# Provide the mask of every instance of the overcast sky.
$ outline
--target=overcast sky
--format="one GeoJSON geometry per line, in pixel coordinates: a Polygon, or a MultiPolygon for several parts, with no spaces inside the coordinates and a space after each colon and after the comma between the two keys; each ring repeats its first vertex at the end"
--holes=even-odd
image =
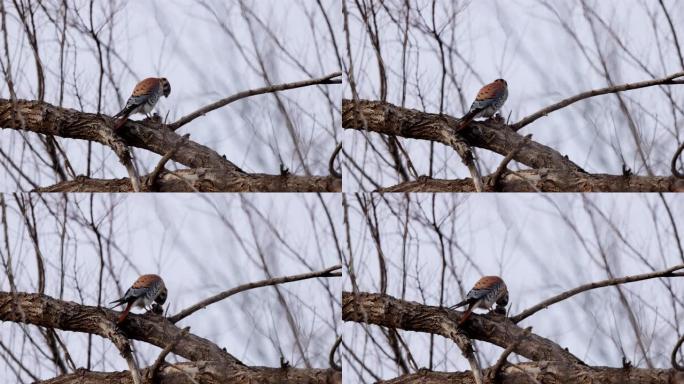
{"type": "MultiPolygon", "coordinates": [[[[515,122],[547,106],[585,91],[606,87],[608,83],[601,72],[596,45],[580,1],[549,1],[551,7],[547,9],[540,0],[437,1],[436,26],[446,28],[441,32],[447,48],[447,73],[444,112],[456,117],[462,116],[482,86],[500,77],[508,80],[509,98],[502,109],[503,116],[515,122]],[[582,49],[561,25],[561,20],[578,36],[582,49]],[[453,8],[461,9],[453,23],[446,24],[453,8]],[[452,78],[462,86],[463,102],[452,78]]],[[[533,133],[533,139],[560,151],[589,172],[620,174],[623,162],[637,174],[646,174],[625,118],[615,95],[606,95],[582,101],[544,117],[521,130],[521,134],[533,133]]],[[[633,0],[587,0],[585,4],[612,28],[639,61],[657,78],[684,70],[679,61],[667,21],[657,1],[633,0]],[[649,12],[655,15],[655,34],[649,12]]],[[[663,90],[657,87],[624,93],[626,103],[641,135],[640,141],[655,174],[668,175],[671,157],[681,140],[684,98],[684,85],[668,88],[679,108],[674,117],[670,101],[663,90]]],[[[441,66],[437,44],[429,33],[419,31],[418,24],[432,26],[431,0],[412,3],[406,66],[407,80],[406,107],[439,114],[441,66]]],[[[354,5],[349,2],[350,39],[356,81],[360,99],[379,99],[380,89],[376,57],[366,30],[354,5]]],[[[381,50],[388,80],[387,101],[401,106],[403,33],[383,8],[377,11],[381,50]]],[[[617,84],[648,80],[653,78],[622,51],[599,21],[592,19],[612,79],[617,84]]],[[[385,187],[398,183],[395,171],[368,148],[362,134],[348,129],[345,133],[345,147],[370,176],[385,187]]],[[[437,143],[436,147],[435,178],[469,178],[469,173],[454,150],[437,143]]],[[[420,174],[428,174],[429,143],[417,140],[401,140],[420,174]]],[[[678,36],[684,36],[684,7],[678,6],[680,1],[665,1],[678,36]]],[[[477,150],[483,175],[494,171],[503,157],[484,150],[477,150]]],[[[388,1],[385,6],[393,11],[392,17],[404,23],[403,1],[388,1]]],[[[344,184],[345,191],[357,191],[359,187],[357,178],[347,177],[344,184]]],[[[369,133],[376,148],[385,148],[375,134],[369,133]]],[[[344,98],[351,98],[351,88],[345,83],[344,98]]],[[[364,185],[363,190],[373,189],[371,185],[364,185]]]]}
{"type": "MultiPolygon", "coordinates": [[[[489,195],[438,194],[435,199],[436,217],[445,236],[447,261],[445,306],[456,304],[482,275],[501,275],[506,282],[510,293],[509,315],[516,314],[545,299],[583,284],[609,278],[604,269],[600,249],[604,251],[613,275],[618,276],[646,273],[667,268],[683,263],[667,213],[659,196],[642,194],[592,195],[567,194],[542,196],[533,194],[489,195]]],[[[520,323],[521,327],[532,326],[535,333],[565,347],[589,365],[621,366],[623,355],[638,367],[646,366],[637,349],[633,334],[615,287],[586,292],[541,311],[520,323]]],[[[442,261],[438,239],[433,230],[421,224],[432,218],[432,195],[414,193],[411,198],[408,242],[406,246],[406,284],[405,299],[438,307],[442,261]]],[[[679,319],[684,309],[679,303],[673,310],[671,295],[662,281],[650,280],[623,286],[627,298],[636,314],[641,332],[655,366],[661,368],[669,368],[669,355],[679,335],[679,319]]],[[[384,195],[391,208],[376,197],[382,247],[387,259],[388,294],[400,298],[404,267],[402,234],[404,230],[405,201],[402,195],[384,195]],[[399,221],[392,213],[400,212],[399,221]]],[[[352,200],[351,234],[355,269],[360,291],[380,292],[377,250],[357,205],[352,200]]],[[[360,325],[348,321],[344,326],[346,343],[366,359],[366,363],[385,379],[400,375],[391,359],[373,349],[360,325]]],[[[452,341],[436,336],[435,371],[468,370],[469,366],[452,341]]],[[[420,367],[428,367],[429,334],[400,331],[420,367]]],[[[665,197],[681,235],[684,204],[674,194],[665,197]]],[[[483,342],[476,342],[485,366],[493,363],[503,350],[483,342]]],[[[668,279],[677,298],[684,294],[682,278],[668,279]]],[[[377,326],[368,326],[370,332],[387,345],[377,326]]],[[[348,383],[355,382],[357,376],[348,374],[344,377],[348,383]]],[[[345,278],[344,290],[351,290],[351,283],[345,278]]]]}
{"type": "MultiPolygon", "coordinates": [[[[320,199],[314,195],[242,195],[237,194],[209,195],[94,195],[94,217],[105,240],[110,239],[112,245],[104,255],[122,289],[126,289],[141,273],[157,273],[163,277],[169,291],[166,309],[171,314],[212,295],[239,285],[267,278],[256,250],[260,247],[273,277],[317,271],[340,263],[332,243],[331,228],[323,209],[323,202],[333,217],[341,217],[338,195],[326,195],[320,199]],[[111,202],[115,207],[111,225],[107,214],[111,202]]],[[[180,327],[190,326],[192,333],[212,341],[249,365],[280,366],[280,353],[294,366],[305,367],[286,321],[286,315],[273,288],[266,287],[247,291],[210,306],[179,322],[180,327]]],[[[342,278],[307,279],[280,286],[297,324],[300,336],[312,365],[319,368],[328,367],[328,354],[340,329],[339,294],[342,278]],[[335,300],[330,299],[329,292],[333,292],[335,300]]],[[[68,231],[64,264],[67,271],[63,299],[96,306],[99,259],[94,235],[77,224],[81,219],[78,205],[88,219],[90,212],[88,195],[70,195],[68,231]],[[82,291],[82,299],[76,289],[77,283],[82,291]]],[[[37,279],[34,251],[25,227],[16,213],[11,213],[8,224],[10,243],[18,289],[25,292],[37,292],[37,279]]],[[[38,230],[46,265],[47,295],[60,298],[59,226],[38,203],[37,216],[41,223],[38,230]]],[[[103,371],[128,369],[110,341],[95,337],[95,370],[103,371]],[[100,359],[100,350],[105,350],[105,361],[100,359]]],[[[85,334],[58,332],[65,341],[77,366],[85,366],[85,334]]],[[[18,347],[23,341],[18,324],[5,322],[0,325],[0,337],[7,346],[18,347]]],[[[50,378],[57,374],[49,362],[41,360],[30,348],[23,357],[29,366],[39,371],[42,378],[50,378]]],[[[151,364],[161,350],[141,342],[133,342],[144,366],[151,364]]],[[[121,296],[111,275],[105,270],[104,302],[109,302],[121,296]]],[[[59,210],[60,196],[45,196],[52,210],[59,210]]],[[[0,364],[0,377],[15,377],[3,360],[0,364]]],[[[0,280],[0,290],[9,291],[9,285],[4,271],[0,280]]],[[[16,205],[8,195],[10,211],[16,210],[16,205]]],[[[29,331],[35,335],[36,328],[28,326],[29,331]]]]}
{"type": "MultiPolygon", "coordinates": [[[[244,14],[238,1],[205,0],[191,3],[181,0],[158,1],[95,1],[94,24],[101,27],[110,7],[117,10],[113,19],[112,56],[113,86],[106,77],[104,85],[103,113],[113,115],[121,109],[137,82],[146,77],[164,76],[170,81],[172,90],[169,98],[161,98],[156,111],[173,121],[208,104],[239,92],[269,85],[261,75],[256,52],[260,53],[270,81],[275,84],[318,78],[340,70],[327,25],[316,2],[303,0],[281,1],[247,1],[244,14]]],[[[294,173],[304,174],[284,118],[273,95],[267,94],[241,100],[198,119],[179,130],[179,134],[190,133],[192,139],[215,150],[248,172],[278,173],[281,162],[294,173]]],[[[327,160],[335,147],[340,130],[338,101],[341,93],[340,84],[289,90],[280,94],[299,138],[298,143],[312,174],[327,175],[327,160]]],[[[65,66],[67,75],[64,107],[96,113],[99,69],[95,44],[71,28],[68,37],[72,46],[67,51],[65,66]]],[[[8,22],[10,53],[17,96],[22,99],[36,99],[37,85],[33,57],[22,27],[10,16],[8,22]]],[[[59,90],[59,43],[55,38],[57,32],[40,11],[37,17],[41,58],[46,68],[46,101],[57,105],[59,90]]],[[[28,174],[46,185],[54,182],[51,172],[43,164],[25,156],[25,146],[15,130],[1,130],[0,147],[28,174]]],[[[94,150],[98,159],[106,159],[104,168],[97,161],[94,166],[96,177],[126,177],[127,173],[110,149],[96,144],[94,150]]],[[[77,173],[85,174],[86,142],[60,139],[77,173]]],[[[149,173],[161,156],[135,149],[143,174],[149,173]]],[[[5,191],[16,191],[17,187],[4,168],[0,166],[0,183],[5,191]]],[[[325,0],[320,3],[330,16],[339,15],[339,1],[325,0]]],[[[70,17],[76,8],[88,23],[88,5],[72,6],[70,17]]],[[[331,28],[335,31],[341,30],[340,17],[330,17],[331,28]]],[[[100,32],[101,39],[108,43],[110,34],[108,23],[100,32]]],[[[0,81],[0,97],[9,98],[7,85],[0,81]]],[[[48,10],[59,6],[47,2],[48,10]]],[[[131,119],[140,120],[145,116],[135,115],[131,119]]],[[[11,14],[15,9],[12,5],[7,11],[11,14]]]]}

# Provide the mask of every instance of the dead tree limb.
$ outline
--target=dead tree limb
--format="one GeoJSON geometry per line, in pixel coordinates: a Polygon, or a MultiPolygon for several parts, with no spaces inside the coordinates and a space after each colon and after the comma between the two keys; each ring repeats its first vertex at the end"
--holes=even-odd
{"type": "Polygon", "coordinates": [[[341,277],[341,265],[336,265],[323,270],[295,275],[271,278],[241,285],[212,296],[193,305],[168,318],[170,322],[175,323],[181,320],[199,310],[203,309],[212,304],[225,299],[235,294],[256,288],[282,284],[314,278],[327,277],[341,277]]]}
{"type": "Polygon", "coordinates": [[[515,132],[538,119],[581,100],[596,96],[613,93],[621,92],[659,85],[684,84],[684,80],[674,80],[684,76],[684,72],[679,72],[660,79],[651,80],[634,83],[629,83],[588,91],[565,99],[559,102],[544,108],[522,119],[518,122],[510,126],[515,132]]]}
{"type": "Polygon", "coordinates": [[[169,128],[174,131],[197,118],[203,116],[212,111],[218,109],[238,100],[252,96],[261,94],[277,92],[285,90],[324,84],[341,84],[342,80],[336,78],[341,76],[341,72],[336,72],[319,78],[301,81],[268,86],[251,90],[243,91],[226,98],[217,101],[199,109],[181,118],[177,121],[169,125],[169,128]]]}

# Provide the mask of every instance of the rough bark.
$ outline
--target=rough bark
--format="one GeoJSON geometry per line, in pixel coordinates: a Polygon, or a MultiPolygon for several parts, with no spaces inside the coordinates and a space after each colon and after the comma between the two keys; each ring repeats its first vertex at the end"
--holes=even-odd
{"type": "MultiPolygon", "coordinates": [[[[568,170],[538,169],[540,170],[525,170],[513,172],[505,171],[493,186],[492,176],[483,176],[483,182],[487,187],[484,191],[499,192],[684,192],[684,180],[669,176],[641,176],[631,175],[627,176],[602,174],[590,174],[568,170]]],[[[377,190],[381,192],[476,192],[471,178],[451,180],[425,179],[407,182],[377,190]]]]}
{"type": "MultiPolygon", "coordinates": [[[[630,367],[626,368],[594,367],[560,363],[551,361],[540,361],[503,366],[496,380],[488,376],[491,370],[485,370],[485,383],[496,384],[590,384],[598,383],[605,384],[627,384],[632,383],[667,384],[684,383],[684,374],[670,369],[642,369],[630,367]]],[[[441,384],[445,383],[474,384],[473,376],[468,372],[435,372],[423,371],[416,373],[405,375],[389,380],[377,382],[384,384],[441,384]]]]}
{"type": "MultiPolygon", "coordinates": [[[[124,127],[115,133],[112,129],[115,120],[108,116],[88,113],[66,108],[60,108],[44,102],[20,100],[13,104],[10,100],[0,98],[0,127],[9,129],[24,130],[46,135],[51,135],[69,139],[78,139],[96,142],[109,147],[121,158],[129,157],[127,145],[147,150],[162,155],[172,152],[171,159],[192,169],[199,173],[204,169],[220,170],[222,176],[230,179],[222,180],[218,185],[227,186],[225,190],[238,191],[237,187],[254,188],[248,191],[262,190],[269,191],[299,191],[295,189],[286,189],[302,187],[307,191],[313,190],[324,192],[329,190],[331,185],[341,184],[341,180],[330,183],[327,177],[317,176],[292,176],[291,180],[283,182],[280,175],[248,174],[227,159],[210,148],[190,140],[178,145],[184,138],[155,121],[134,122],[129,120],[124,127]]],[[[110,192],[117,191],[117,183],[112,183],[110,192]]],[[[103,187],[109,187],[110,183],[104,183],[103,187]]]]}
{"type": "MultiPolygon", "coordinates": [[[[223,364],[211,361],[198,361],[189,363],[167,364],[160,369],[154,382],[158,384],[194,384],[198,383],[207,384],[235,384],[252,383],[277,384],[281,383],[302,384],[318,383],[325,384],[338,384],[342,382],[342,372],[326,369],[303,369],[285,368],[247,367],[240,369],[233,369],[223,364]]],[[[128,372],[97,372],[81,370],[75,373],[64,375],[48,380],[38,382],[37,384],[99,384],[103,383],[132,384],[133,382],[128,372]]],[[[147,375],[147,369],[143,369],[142,374],[147,375]]]]}
{"type": "MultiPolygon", "coordinates": [[[[617,384],[648,383],[684,383],[684,373],[671,369],[649,369],[635,368],[628,365],[621,368],[588,366],[564,348],[547,339],[524,330],[503,316],[495,313],[481,315],[473,314],[463,326],[461,332],[469,337],[497,345],[503,348],[511,347],[512,351],[532,361],[515,364],[504,363],[499,370],[492,367],[483,370],[484,383],[536,383],[548,384],[563,383],[613,383],[617,384]]],[[[343,320],[411,331],[436,334],[453,339],[452,330],[461,317],[463,312],[397,299],[388,295],[361,292],[356,294],[349,292],[343,292],[343,320]]],[[[418,372],[379,382],[384,384],[395,383],[416,383],[425,384],[436,383],[475,383],[472,372],[434,372],[422,370],[418,372]]]]}
{"type": "MultiPolygon", "coordinates": [[[[684,192],[684,183],[671,176],[642,176],[630,175],[590,174],[554,149],[526,138],[504,124],[493,119],[481,122],[472,122],[465,128],[457,133],[460,121],[452,116],[435,114],[396,106],[386,102],[365,100],[354,101],[345,99],[343,103],[342,122],[343,128],[442,143],[455,149],[459,139],[471,146],[482,148],[509,157],[533,169],[511,172],[506,170],[494,184],[489,176],[483,177],[484,191],[524,192],[684,192]]],[[[472,179],[442,180],[422,179],[379,188],[384,192],[475,192],[472,179]]]]}
{"type": "MultiPolygon", "coordinates": [[[[149,177],[145,176],[142,191],[177,192],[279,192],[286,191],[309,192],[340,192],[342,188],[341,178],[329,177],[288,175],[248,174],[213,168],[199,168],[195,169],[184,169],[171,172],[162,170],[154,183],[147,182],[149,177]]],[[[47,187],[37,188],[32,192],[133,192],[130,179],[125,178],[117,179],[96,179],[80,177],[75,180],[66,181],[47,187]]]]}
{"type": "MultiPolygon", "coordinates": [[[[389,103],[377,101],[359,100],[356,104],[352,100],[344,99],[342,106],[342,122],[343,128],[373,132],[415,139],[439,142],[449,146],[460,136],[470,145],[490,150],[505,156],[518,147],[525,140],[523,136],[493,121],[483,122],[474,122],[457,134],[455,132],[459,125],[456,118],[446,115],[433,114],[396,106],[389,103]],[[355,109],[359,114],[359,118],[355,119],[355,109]]],[[[582,171],[580,167],[552,148],[531,141],[512,158],[517,161],[533,168],[541,168],[564,169],[582,171]]]]}
{"type": "MultiPolygon", "coordinates": [[[[183,330],[162,317],[150,313],[142,315],[130,314],[122,325],[116,328],[114,324],[119,313],[106,308],[81,305],[76,303],[54,299],[48,296],[39,294],[0,292],[0,320],[28,324],[67,331],[87,333],[100,336],[115,341],[123,337],[149,343],[162,349],[175,342],[172,352],[193,362],[195,366],[190,365],[181,369],[187,369],[203,378],[201,382],[210,382],[317,383],[341,383],[341,374],[332,369],[316,369],[248,367],[222,348],[210,341],[190,333],[178,338],[183,330]]],[[[47,381],[51,383],[101,382],[105,379],[112,383],[132,382],[130,373],[102,373],[81,371],[47,381]]],[[[178,376],[175,369],[162,369],[160,374],[167,377],[170,383],[188,382],[178,376]]]]}
{"type": "MultiPolygon", "coordinates": [[[[462,312],[397,299],[387,295],[371,293],[360,293],[356,295],[349,292],[343,292],[343,300],[342,317],[344,321],[353,321],[412,331],[437,334],[451,339],[450,331],[454,324],[460,320],[462,312]]],[[[524,329],[507,320],[504,316],[493,313],[484,315],[472,314],[470,318],[461,328],[472,338],[491,343],[505,348],[518,340],[524,329]]],[[[518,354],[534,361],[545,360],[567,361],[581,364],[580,360],[569,352],[549,340],[531,333],[517,344],[513,351],[518,354]]]]}

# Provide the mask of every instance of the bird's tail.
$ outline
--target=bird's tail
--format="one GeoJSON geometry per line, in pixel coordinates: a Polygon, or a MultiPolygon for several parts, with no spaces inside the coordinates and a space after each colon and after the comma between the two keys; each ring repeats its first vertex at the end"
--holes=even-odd
{"type": "Polygon", "coordinates": [[[475,305],[475,302],[473,302],[463,314],[460,320],[457,325],[457,328],[460,328],[470,316],[475,305]]]}
{"type": "Polygon", "coordinates": [[[135,108],[137,106],[133,105],[127,105],[126,107],[116,114],[111,117],[116,118],[120,118],[115,125],[114,128],[115,131],[119,129],[124,125],[128,118],[135,108]]]}
{"type": "Polygon", "coordinates": [[[116,131],[120,129],[126,122],[128,118],[128,115],[125,115],[117,121],[114,126],[114,131],[116,131]]]}
{"type": "Polygon", "coordinates": [[[468,301],[467,299],[447,308],[451,309],[455,309],[466,305],[467,303],[468,305],[468,301]]]}
{"type": "Polygon", "coordinates": [[[131,308],[133,304],[133,302],[129,302],[125,309],[120,315],[117,320],[117,325],[121,324],[126,318],[129,313],[131,308]]]}
{"type": "Polygon", "coordinates": [[[126,301],[122,298],[115,300],[109,303],[110,304],[116,304],[111,308],[115,308],[126,303],[126,301]]]}
{"type": "Polygon", "coordinates": [[[459,123],[456,129],[456,133],[457,132],[465,128],[475,117],[478,113],[482,111],[481,107],[470,111],[459,120],[459,123]]]}

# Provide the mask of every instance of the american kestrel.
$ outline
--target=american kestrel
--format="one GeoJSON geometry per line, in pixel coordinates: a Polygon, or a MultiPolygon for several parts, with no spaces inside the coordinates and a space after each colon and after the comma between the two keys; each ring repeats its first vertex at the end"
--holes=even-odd
{"type": "Polygon", "coordinates": [[[161,277],[154,274],[147,274],[139,277],[125,293],[123,297],[112,302],[116,304],[114,308],[120,305],[127,304],[125,309],[118,318],[117,324],[121,324],[125,319],[133,306],[144,308],[150,306],[153,302],[161,306],[165,303],[167,296],[167,290],[161,277]]]}
{"type": "Polygon", "coordinates": [[[498,307],[505,307],[508,303],[508,293],[507,288],[503,280],[497,276],[484,276],[478,280],[470,291],[466,294],[466,299],[455,305],[449,308],[453,309],[468,305],[468,307],[458,324],[459,327],[468,319],[473,309],[477,308],[490,309],[496,303],[498,307]]]}
{"type": "Polygon", "coordinates": [[[170,84],[166,78],[146,78],[138,83],[135,87],[125,106],[120,112],[112,117],[117,118],[122,117],[116,124],[114,129],[116,130],[123,126],[130,115],[136,113],[149,114],[153,109],[159,99],[162,95],[168,97],[171,90],[170,84]]]}
{"type": "Polygon", "coordinates": [[[483,117],[490,118],[503,106],[508,96],[507,82],[503,79],[496,79],[495,81],[482,87],[478,93],[468,112],[461,120],[460,128],[462,128],[475,118],[483,117]]]}

